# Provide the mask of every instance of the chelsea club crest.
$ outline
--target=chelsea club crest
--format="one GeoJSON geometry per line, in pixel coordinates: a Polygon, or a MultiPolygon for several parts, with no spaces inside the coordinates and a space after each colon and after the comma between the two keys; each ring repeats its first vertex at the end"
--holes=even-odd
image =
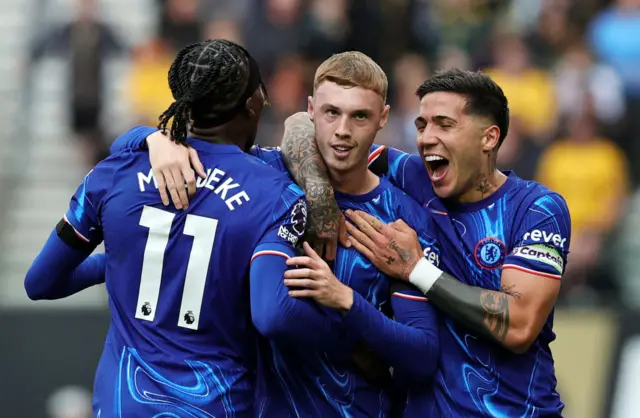
{"type": "Polygon", "coordinates": [[[485,269],[492,270],[502,266],[506,253],[506,248],[504,243],[496,237],[487,237],[478,242],[475,248],[474,254],[476,263],[485,269]]]}

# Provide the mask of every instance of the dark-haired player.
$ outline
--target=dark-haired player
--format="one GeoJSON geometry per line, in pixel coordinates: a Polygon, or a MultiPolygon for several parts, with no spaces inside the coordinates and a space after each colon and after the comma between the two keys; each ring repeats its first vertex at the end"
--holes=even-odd
{"type": "MultiPolygon", "coordinates": [[[[303,300],[308,297],[343,314],[343,323],[348,333],[342,342],[323,349],[321,345],[301,344],[272,337],[267,355],[262,358],[256,412],[265,417],[305,417],[313,418],[390,416],[392,404],[384,381],[371,382],[352,363],[350,354],[354,343],[363,341],[394,370],[394,379],[407,381],[420,389],[412,406],[433,406],[427,392],[438,360],[438,322],[435,310],[417,290],[404,288],[390,294],[390,281],[359,253],[353,249],[339,248],[333,270],[306,244],[307,256],[292,258],[286,263],[300,267],[285,273],[291,296],[303,300]],[[390,307],[398,322],[394,322],[385,316],[390,307]]],[[[384,179],[380,179],[368,169],[369,150],[377,133],[386,123],[389,108],[386,104],[387,78],[381,68],[370,58],[360,52],[347,52],[331,56],[318,67],[314,81],[314,94],[309,99],[309,111],[313,118],[324,163],[328,168],[340,209],[364,210],[388,221],[403,218],[418,230],[424,254],[437,264],[439,257],[439,245],[430,235],[430,215],[422,211],[419,205],[384,179]]],[[[260,317],[258,329],[270,327],[270,322],[282,323],[288,312],[275,303],[263,310],[252,312],[260,317]]],[[[251,152],[285,173],[286,168],[279,150],[256,147],[251,152]]],[[[147,127],[147,132],[137,131],[137,140],[132,136],[117,139],[113,147],[139,147],[154,129],[147,127]]],[[[164,136],[156,134],[157,147],[171,150],[173,146],[164,136]]],[[[282,283],[277,281],[270,290],[265,286],[265,298],[273,298],[282,283]]]]}
{"type": "MultiPolygon", "coordinates": [[[[424,205],[424,210],[432,213],[438,228],[436,237],[442,246],[441,268],[424,261],[414,230],[398,222],[387,224],[363,212],[346,212],[357,228],[348,224],[351,243],[382,271],[392,277],[412,283],[445,314],[446,331],[441,333],[441,358],[434,391],[439,416],[516,417],[560,417],[564,406],[557,392],[553,358],[549,346],[555,338],[552,328],[554,305],[557,297],[570,243],[570,220],[567,207],[562,197],[537,183],[520,179],[513,172],[501,172],[496,167],[497,150],[507,134],[509,115],[507,100],[499,86],[483,73],[452,70],[428,78],[416,91],[420,101],[420,112],[416,122],[419,156],[411,156],[389,148],[375,147],[372,154],[378,170],[424,205]]],[[[313,140],[311,131],[305,140],[298,131],[297,138],[285,135],[284,157],[298,159],[302,143],[313,140]]],[[[307,149],[304,158],[320,158],[307,149]]]]}
{"type": "MultiPolygon", "coordinates": [[[[294,246],[305,230],[306,208],[303,192],[281,173],[242,151],[251,148],[266,97],[257,64],[244,48],[222,39],[192,44],[179,52],[169,71],[169,84],[176,102],[162,115],[161,128],[172,118],[171,133],[176,140],[198,151],[208,175],[185,212],[163,206],[157,192],[147,154],[139,152],[120,152],[101,162],[88,174],[72,199],[68,210],[27,273],[24,286],[32,300],[61,298],[105,279],[110,298],[111,324],[95,379],[94,414],[105,417],[163,416],[182,417],[254,417],[255,373],[257,335],[253,328],[249,304],[261,306],[261,281],[282,282],[287,258],[294,255],[294,246]],[[87,258],[103,239],[107,253],[87,258]]],[[[286,328],[288,335],[312,342],[332,335],[336,313],[322,310],[310,302],[288,298],[280,301],[282,309],[295,310],[300,321],[286,328]]]]}

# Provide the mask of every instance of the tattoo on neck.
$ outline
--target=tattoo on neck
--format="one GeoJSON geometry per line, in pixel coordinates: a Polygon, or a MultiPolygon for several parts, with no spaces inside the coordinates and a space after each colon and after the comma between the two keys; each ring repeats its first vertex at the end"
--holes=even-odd
{"type": "Polygon", "coordinates": [[[506,293],[487,290],[480,292],[480,299],[481,305],[484,311],[483,323],[490,333],[499,341],[504,341],[509,330],[509,303],[508,296],[506,293]]]}
{"type": "Polygon", "coordinates": [[[488,179],[486,175],[482,175],[482,176],[479,183],[475,189],[481,193],[483,198],[484,198],[485,194],[489,191],[490,187],[488,179]]]}

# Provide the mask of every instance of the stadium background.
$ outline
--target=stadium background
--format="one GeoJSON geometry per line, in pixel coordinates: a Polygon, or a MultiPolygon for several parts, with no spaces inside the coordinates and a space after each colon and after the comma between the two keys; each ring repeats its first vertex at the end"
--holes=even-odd
{"type": "Polygon", "coordinates": [[[552,346],[568,418],[640,417],[640,116],[640,0],[98,0],[0,0],[0,345],[0,417],[89,417],[87,398],[109,320],[103,286],[59,302],[29,302],[21,285],[25,272],[86,171],[113,139],[133,124],[155,124],[157,116],[171,101],[165,75],[176,49],[205,37],[225,37],[243,43],[256,55],[268,84],[272,105],[264,118],[258,141],[265,145],[278,144],[284,117],[304,108],[315,65],[333,53],[356,48],[372,56],[389,75],[392,116],[379,141],[414,152],[415,87],[431,72],[450,67],[485,69],[502,85],[510,101],[513,117],[511,131],[498,156],[501,167],[514,169],[522,177],[536,179],[565,195],[573,217],[572,253],[556,315],[557,340],[552,346]]]}

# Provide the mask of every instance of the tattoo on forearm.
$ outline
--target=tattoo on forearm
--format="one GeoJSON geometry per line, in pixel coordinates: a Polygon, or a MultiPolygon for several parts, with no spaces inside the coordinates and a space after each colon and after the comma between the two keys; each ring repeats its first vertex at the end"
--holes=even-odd
{"type": "Polygon", "coordinates": [[[478,333],[501,343],[505,341],[510,329],[510,319],[509,302],[513,299],[518,301],[522,296],[513,285],[502,286],[500,291],[489,290],[471,286],[460,282],[454,277],[444,272],[428,292],[427,296],[434,304],[460,322],[478,333]]]}
{"type": "Polygon", "coordinates": [[[484,312],[483,322],[486,327],[493,336],[500,341],[504,341],[509,329],[509,303],[507,294],[500,292],[485,290],[480,292],[480,302],[484,312]]]}
{"type": "Polygon", "coordinates": [[[335,201],[333,190],[331,186],[326,167],[319,153],[315,138],[315,129],[312,121],[305,116],[294,118],[287,126],[281,146],[283,159],[290,173],[305,192],[309,208],[309,216],[307,229],[316,233],[321,237],[337,236],[339,226],[340,210],[335,201]]]}

